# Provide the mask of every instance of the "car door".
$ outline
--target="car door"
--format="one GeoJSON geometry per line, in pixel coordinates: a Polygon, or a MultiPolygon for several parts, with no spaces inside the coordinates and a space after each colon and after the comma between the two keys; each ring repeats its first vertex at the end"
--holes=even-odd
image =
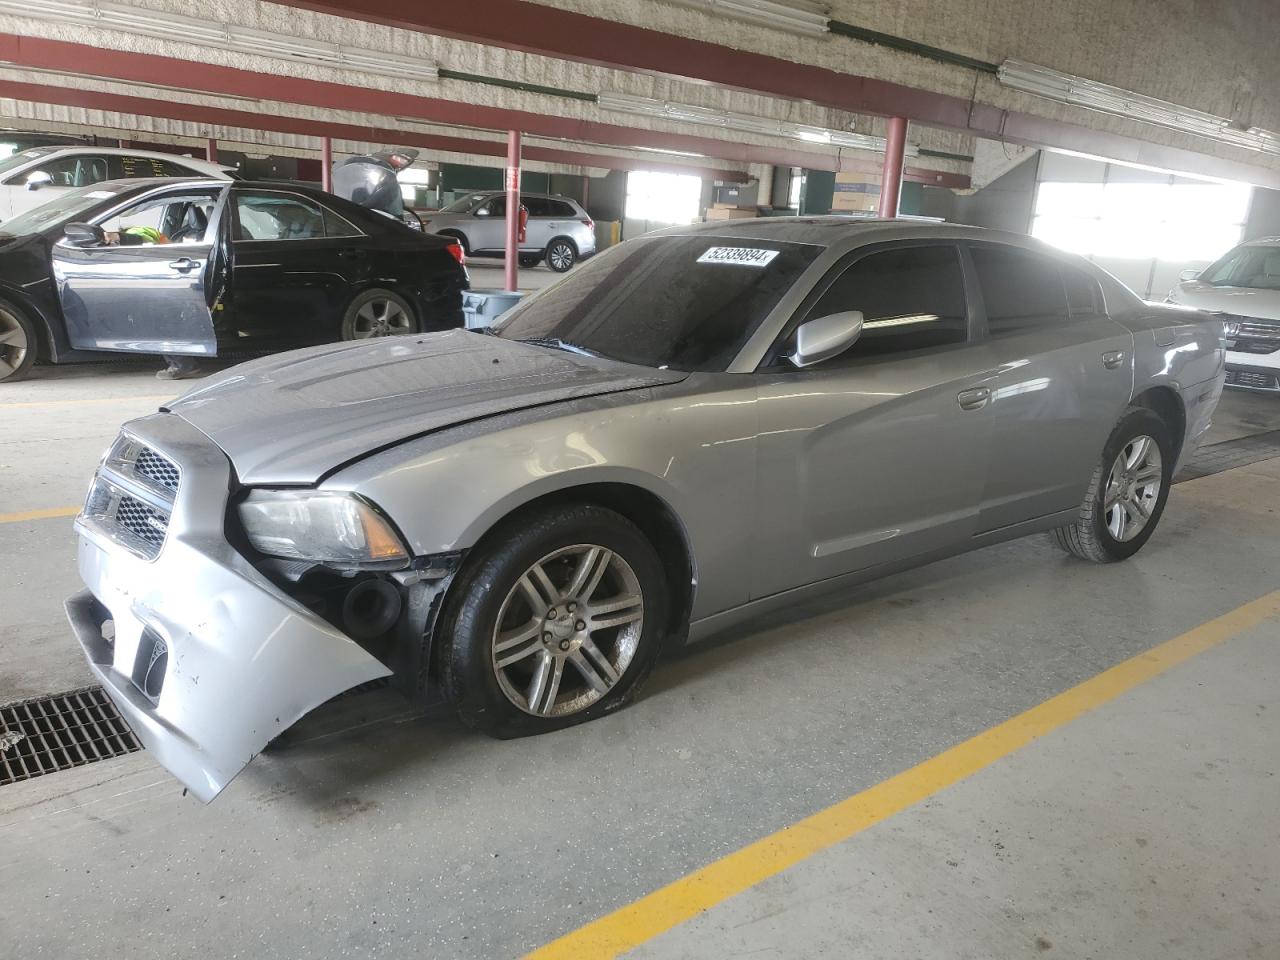
{"type": "Polygon", "coordinates": [[[758,480],[760,512],[750,520],[759,532],[759,554],[753,580],[754,597],[916,556],[967,541],[973,534],[984,485],[992,418],[988,402],[996,381],[985,346],[975,338],[958,246],[949,242],[891,244],[852,254],[814,289],[792,324],[852,309],[864,313],[862,336],[840,356],[806,369],[792,369],[784,359],[767,360],[758,373],[758,480]]]}
{"type": "Polygon", "coordinates": [[[310,344],[337,340],[344,309],[372,272],[374,253],[370,239],[363,231],[314,198],[293,191],[235,186],[231,188],[229,239],[231,271],[227,303],[238,339],[264,345],[271,343],[310,344]]]}
{"type": "Polygon", "coordinates": [[[471,215],[467,230],[468,243],[473,251],[500,251],[505,249],[505,225],[506,199],[505,195],[498,195],[478,205],[471,215]]]}
{"type": "Polygon", "coordinates": [[[994,420],[989,470],[977,532],[984,533],[1079,506],[1107,438],[1131,396],[1133,381],[1133,335],[1106,315],[1101,291],[1092,277],[1054,257],[1008,245],[974,243],[966,248],[981,301],[983,328],[998,374],[991,406],[994,420]]]}
{"type": "Polygon", "coordinates": [[[112,236],[143,226],[161,234],[165,241],[78,247],[60,241],[52,246],[51,261],[68,337],[73,348],[207,356],[217,353],[210,304],[213,286],[211,260],[217,228],[218,201],[224,187],[184,187],[152,192],[98,218],[94,223],[112,236]]]}

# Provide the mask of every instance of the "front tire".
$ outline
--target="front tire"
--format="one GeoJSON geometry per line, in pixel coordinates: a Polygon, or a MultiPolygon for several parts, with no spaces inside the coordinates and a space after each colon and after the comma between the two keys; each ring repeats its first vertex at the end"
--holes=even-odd
{"type": "Polygon", "coordinates": [[[577,261],[577,249],[571,241],[565,238],[557,238],[548,245],[546,252],[546,261],[548,266],[557,273],[567,272],[577,261]]]}
{"type": "Polygon", "coordinates": [[[1174,451],[1167,424],[1152,411],[1144,408],[1134,408],[1126,412],[1112,432],[1093,475],[1088,492],[1075,522],[1050,532],[1054,540],[1064,550],[1082,559],[1102,563],[1124,560],[1136,553],[1152,535],[1161,517],[1166,504],[1174,461],[1174,451]]]}
{"type": "Polygon", "coordinates": [[[5,302],[0,302],[0,382],[15,382],[26,378],[34,365],[39,341],[35,325],[23,311],[5,302]]]}
{"type": "Polygon", "coordinates": [[[653,667],[668,625],[668,588],[659,557],[650,542],[634,524],[613,511],[593,505],[551,506],[499,526],[476,548],[451,591],[442,622],[441,675],[443,690],[466,725],[503,739],[550,731],[593,719],[629,703],[653,667]]]}
{"type": "Polygon", "coordinates": [[[363,292],[355,297],[345,312],[341,329],[341,339],[346,341],[396,335],[419,333],[419,325],[412,308],[406,300],[393,292],[385,289],[372,289],[363,292]]]}

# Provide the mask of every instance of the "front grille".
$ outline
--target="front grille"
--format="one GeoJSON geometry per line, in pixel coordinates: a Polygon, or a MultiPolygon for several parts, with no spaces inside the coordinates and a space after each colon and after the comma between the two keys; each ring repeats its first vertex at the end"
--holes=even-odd
{"type": "Polygon", "coordinates": [[[1238,336],[1243,339],[1255,339],[1280,341],[1280,323],[1271,324],[1241,319],[1239,323],[1239,331],[1238,336]]]}
{"type": "Polygon", "coordinates": [[[120,497],[115,516],[117,524],[131,536],[158,549],[164,542],[169,520],[168,516],[126,493],[120,497]]]}
{"type": "Polygon", "coordinates": [[[1274,353],[1280,350],[1280,341],[1240,340],[1228,340],[1226,346],[1229,351],[1262,355],[1274,353]]]}
{"type": "Polygon", "coordinates": [[[150,480],[154,483],[171,491],[177,491],[180,474],[177,466],[170,460],[149,447],[143,447],[138,453],[134,462],[134,469],[137,474],[150,480]]]}
{"type": "Polygon", "coordinates": [[[1280,378],[1275,374],[1245,370],[1234,370],[1228,369],[1226,377],[1226,385],[1265,390],[1280,390],[1280,378]]]}
{"type": "Polygon", "coordinates": [[[165,542],[180,482],[180,468],[172,459],[123,432],[113,445],[94,479],[80,522],[100,532],[145,559],[155,559],[165,542]]]}
{"type": "Polygon", "coordinates": [[[0,706],[0,786],[134,752],[142,748],[139,741],[101,688],[95,687],[0,706]]]}

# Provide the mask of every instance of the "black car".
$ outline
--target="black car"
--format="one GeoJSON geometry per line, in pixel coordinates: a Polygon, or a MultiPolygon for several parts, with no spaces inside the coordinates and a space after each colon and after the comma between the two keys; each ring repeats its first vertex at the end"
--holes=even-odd
{"type": "Polygon", "coordinates": [[[0,225],[0,380],[21,379],[37,358],[57,363],[104,359],[104,351],[212,357],[392,334],[439,330],[463,325],[462,294],[469,284],[458,242],[413,230],[398,220],[313,188],[272,182],[147,179],[114,181],[72,191],[0,225]]]}

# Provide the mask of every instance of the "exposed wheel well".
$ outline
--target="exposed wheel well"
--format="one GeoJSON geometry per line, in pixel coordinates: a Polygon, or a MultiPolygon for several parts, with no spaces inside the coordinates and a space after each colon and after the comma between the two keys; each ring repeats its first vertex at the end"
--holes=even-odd
{"type": "Polygon", "coordinates": [[[1186,418],[1183,401],[1176,391],[1169,387],[1161,386],[1148,389],[1133,399],[1132,405],[1149,409],[1155,413],[1168,425],[1175,450],[1175,459],[1180,455],[1185,436],[1186,418]]]}
{"type": "Polygon", "coordinates": [[[21,298],[4,295],[0,297],[0,304],[26,317],[34,327],[37,339],[36,348],[36,360],[43,362],[50,362],[52,358],[52,353],[48,323],[43,314],[26,303],[21,298]]]}
{"type": "MultiPolygon", "coordinates": [[[[669,631],[677,646],[682,642],[692,608],[694,571],[691,552],[683,526],[669,506],[659,497],[640,487],[624,483],[608,482],[580,485],[544,495],[519,506],[494,524],[495,528],[532,509],[556,503],[585,503],[598,505],[615,511],[634,523],[650,541],[658,553],[666,575],[671,595],[669,631]]],[[[477,546],[484,543],[483,536],[477,546]]]]}
{"type": "Polygon", "coordinates": [[[556,242],[563,241],[569,245],[570,245],[573,250],[576,257],[579,253],[578,246],[571,236],[561,235],[553,238],[548,242],[547,247],[548,251],[556,242]]]}

